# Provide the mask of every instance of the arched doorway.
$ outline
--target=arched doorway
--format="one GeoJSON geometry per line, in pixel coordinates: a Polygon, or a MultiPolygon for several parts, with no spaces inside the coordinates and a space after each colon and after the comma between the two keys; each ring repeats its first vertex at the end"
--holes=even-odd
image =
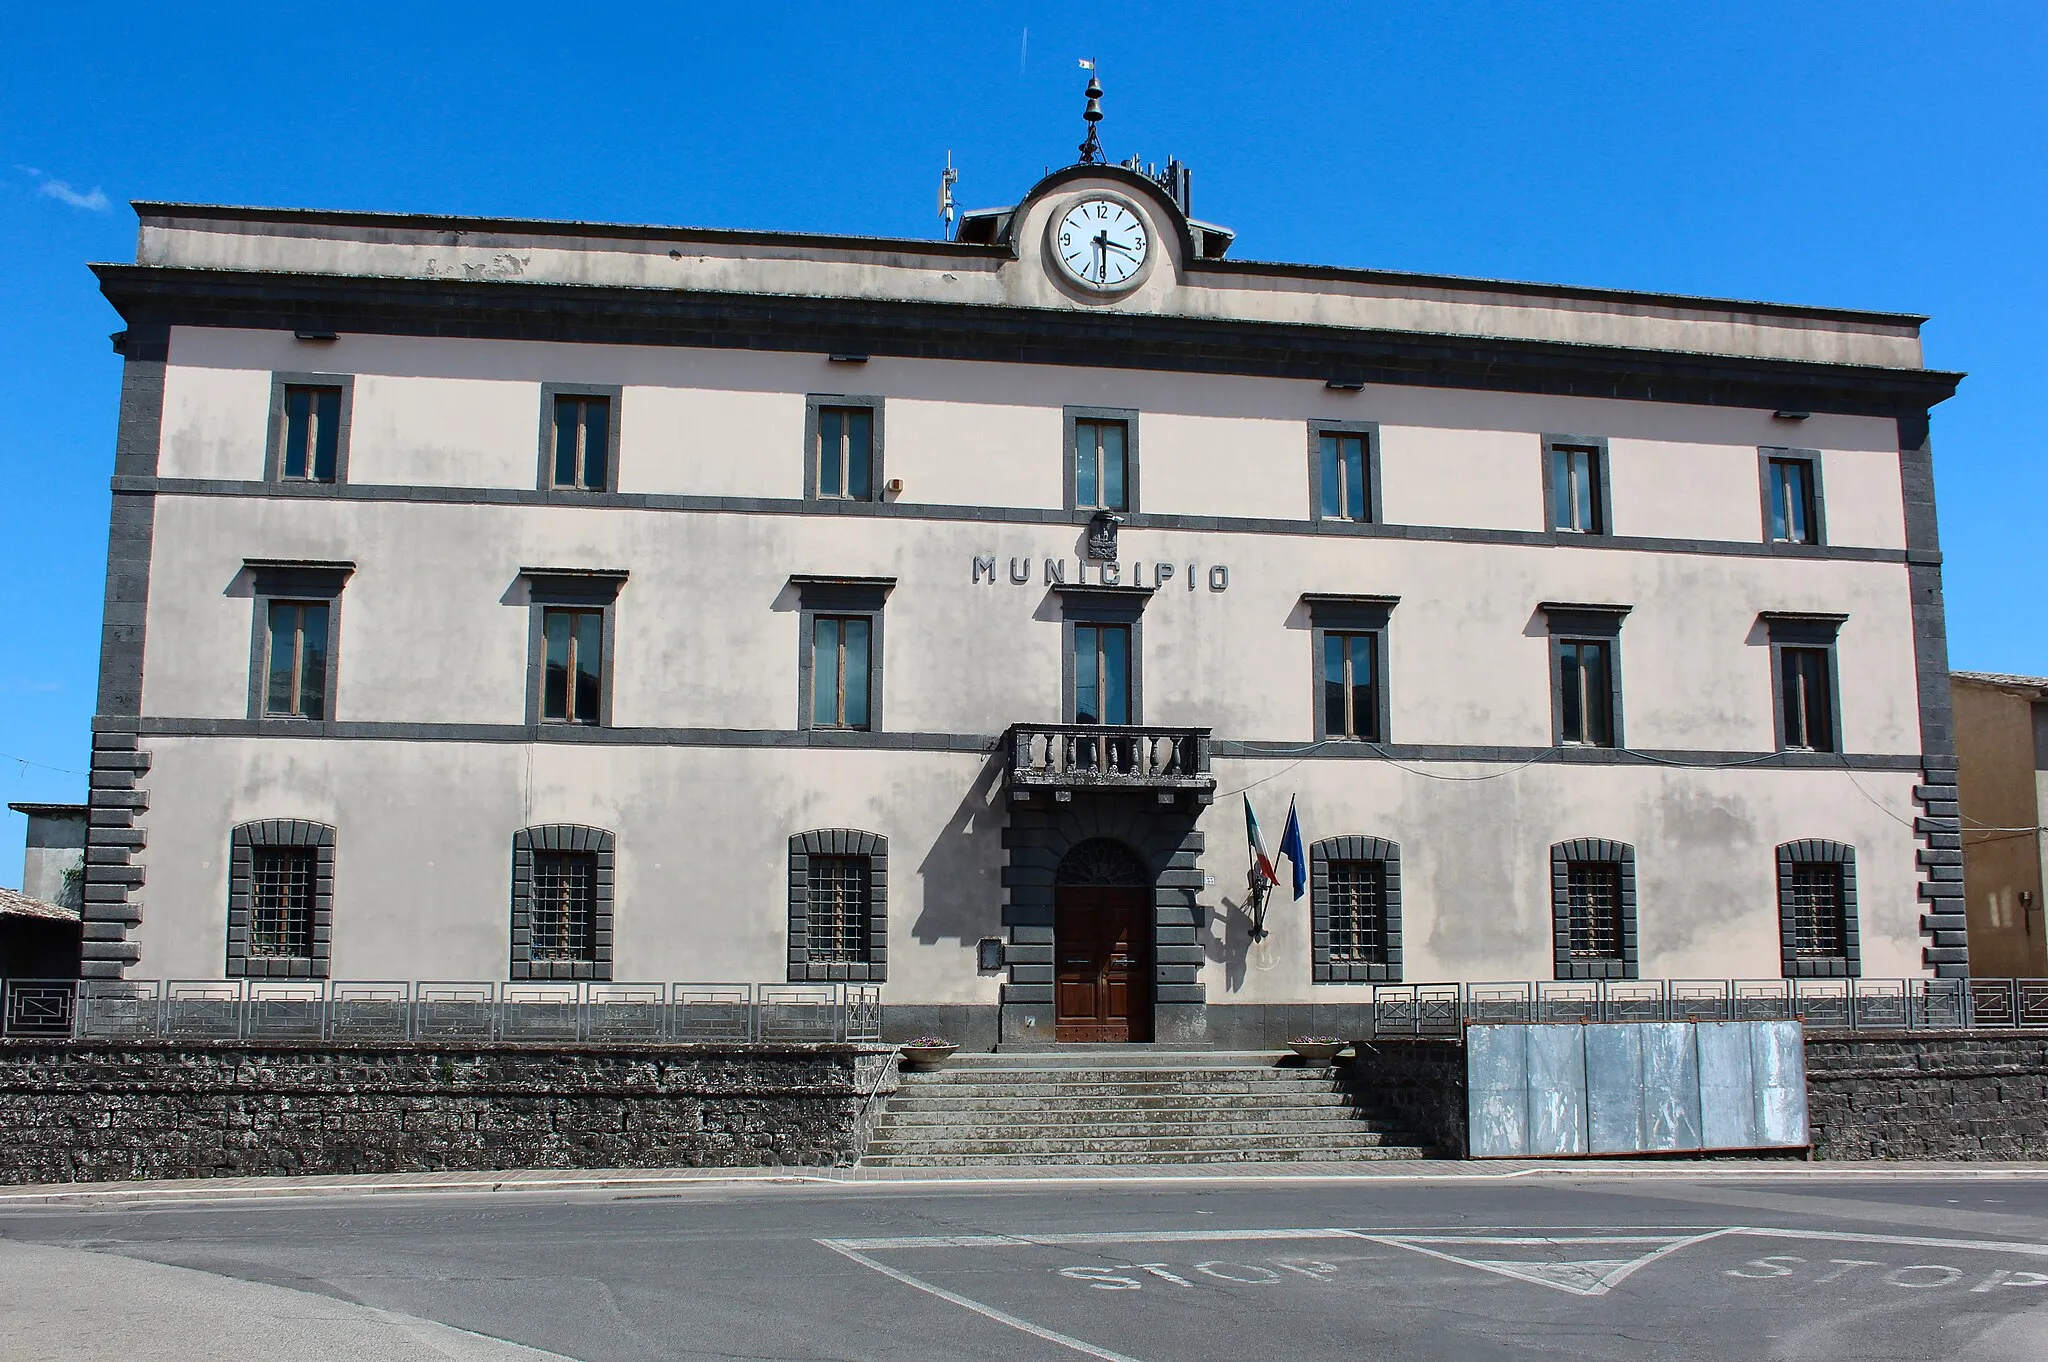
{"type": "Polygon", "coordinates": [[[1135,851],[1117,841],[1097,837],[1075,845],[1062,860],[1055,875],[1055,1038],[1065,1042],[1132,1042],[1152,1039],[1152,894],[1148,869],[1135,851]]]}

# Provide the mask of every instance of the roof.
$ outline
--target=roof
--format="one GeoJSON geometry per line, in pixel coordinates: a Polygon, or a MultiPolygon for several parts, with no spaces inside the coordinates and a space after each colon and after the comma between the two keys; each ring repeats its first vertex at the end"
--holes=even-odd
{"type": "Polygon", "coordinates": [[[0,917],[12,917],[77,922],[81,920],[81,914],[78,910],[32,898],[13,890],[0,888],[0,917]]]}
{"type": "Polygon", "coordinates": [[[12,802],[7,807],[12,811],[32,817],[86,817],[89,811],[88,804],[21,802],[12,802]]]}
{"type": "Polygon", "coordinates": [[[1951,675],[1952,680],[1966,683],[2037,692],[2037,698],[2048,698],[2048,678],[2022,675],[1963,671],[1953,671],[1951,675]]]}

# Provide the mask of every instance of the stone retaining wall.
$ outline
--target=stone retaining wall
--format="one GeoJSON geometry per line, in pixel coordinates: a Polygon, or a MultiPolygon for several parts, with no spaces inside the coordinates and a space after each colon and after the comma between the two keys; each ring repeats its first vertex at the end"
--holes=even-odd
{"type": "Polygon", "coordinates": [[[303,1047],[241,1043],[118,1044],[0,1040],[0,1183],[527,1168],[848,1165],[860,1157],[883,1096],[897,1084],[893,1049],[871,1045],[441,1046],[424,1043],[303,1047]]]}
{"type": "Polygon", "coordinates": [[[1964,1032],[1810,1032],[1805,1040],[1810,1117],[1817,1158],[1829,1159],[2003,1160],[2048,1158],[2048,1034],[2005,1031],[1964,1032]]]}

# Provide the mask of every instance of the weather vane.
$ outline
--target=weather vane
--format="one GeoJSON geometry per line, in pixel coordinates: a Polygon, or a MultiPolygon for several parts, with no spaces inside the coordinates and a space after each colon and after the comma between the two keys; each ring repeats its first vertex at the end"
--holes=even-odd
{"type": "Polygon", "coordinates": [[[1088,101],[1083,115],[1088,125],[1086,138],[1079,148],[1079,164],[1101,163],[1104,159],[1097,126],[1103,117],[1100,100],[1103,93],[1096,70],[1095,59],[1080,59],[1079,66],[1092,74],[1085,92],[1088,101]]]}

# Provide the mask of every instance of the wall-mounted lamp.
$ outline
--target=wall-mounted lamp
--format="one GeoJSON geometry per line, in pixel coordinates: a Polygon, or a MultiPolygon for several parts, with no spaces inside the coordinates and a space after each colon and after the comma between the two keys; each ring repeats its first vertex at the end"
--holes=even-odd
{"type": "Polygon", "coordinates": [[[837,364],[851,364],[856,365],[868,363],[869,356],[865,354],[847,353],[834,353],[828,355],[828,361],[837,364]]]}
{"type": "Polygon", "coordinates": [[[1803,421],[1809,419],[1811,413],[1806,411],[1787,409],[1782,409],[1773,412],[1773,419],[1788,421],[1803,421]]]}
{"type": "Polygon", "coordinates": [[[301,341],[312,342],[331,342],[337,339],[336,333],[330,330],[312,329],[296,329],[294,333],[295,338],[301,341]]]}
{"type": "Polygon", "coordinates": [[[1361,391],[1365,385],[1363,379],[1332,378],[1326,381],[1326,388],[1335,391],[1354,392],[1361,391]]]}
{"type": "Polygon", "coordinates": [[[903,478],[891,478],[885,485],[885,491],[891,495],[900,495],[904,487],[903,478]]]}

